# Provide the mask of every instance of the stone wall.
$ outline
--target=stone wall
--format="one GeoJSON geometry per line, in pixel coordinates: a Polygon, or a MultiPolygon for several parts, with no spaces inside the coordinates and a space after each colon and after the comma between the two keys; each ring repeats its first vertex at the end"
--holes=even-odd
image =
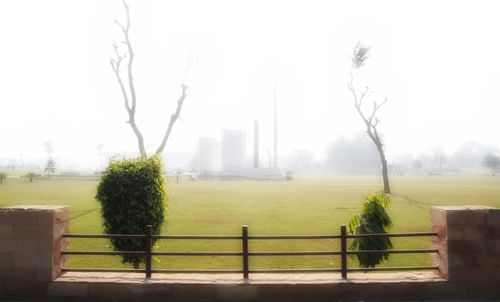
{"type": "Polygon", "coordinates": [[[432,230],[439,233],[440,237],[432,239],[432,246],[440,251],[439,255],[433,255],[433,265],[440,265],[439,273],[449,281],[456,282],[466,281],[475,283],[494,282],[500,281],[500,209],[482,206],[436,206],[431,208],[431,214],[432,230]]]}
{"type": "Polygon", "coordinates": [[[14,206],[16,207],[0,208],[0,295],[46,295],[48,283],[61,275],[61,267],[65,265],[66,257],[60,256],[60,251],[66,248],[68,240],[61,238],[61,234],[68,232],[69,218],[69,209],[65,206],[14,206]]]}
{"type": "Polygon", "coordinates": [[[67,273],[61,277],[61,268],[66,266],[66,258],[59,253],[67,247],[67,240],[60,235],[68,232],[68,206],[18,206],[0,209],[0,297],[36,295],[60,299],[74,298],[120,300],[132,300],[187,301],[322,301],[372,299],[384,300],[419,299],[459,299],[470,298],[479,299],[500,297],[500,209],[478,206],[430,207],[432,230],[440,234],[432,239],[432,246],[440,251],[431,257],[433,264],[439,266],[439,272],[375,274],[348,274],[348,279],[342,279],[339,274],[292,274],[279,280],[273,280],[270,274],[251,274],[249,280],[243,280],[241,274],[233,276],[219,275],[170,275],[154,274],[152,279],[144,279],[144,274],[102,273],[67,273]]]}

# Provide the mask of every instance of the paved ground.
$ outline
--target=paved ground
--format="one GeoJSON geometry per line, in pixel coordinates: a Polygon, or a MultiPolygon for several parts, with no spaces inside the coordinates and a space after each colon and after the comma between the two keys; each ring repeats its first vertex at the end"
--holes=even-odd
{"type": "MultiPolygon", "coordinates": [[[[100,300],[92,299],[74,298],[70,299],[66,298],[62,299],[48,298],[23,298],[15,299],[9,298],[6,300],[0,299],[0,301],[5,302],[90,302],[94,301],[103,302],[127,302],[124,300],[109,299],[107,300],[104,299],[100,300]]],[[[391,301],[418,302],[496,302],[500,301],[500,297],[499,299],[472,299],[459,300],[461,299],[455,300],[393,300],[391,301]]],[[[339,300],[337,301],[331,301],[334,302],[386,302],[379,300],[339,300]]]]}
{"type": "MultiPolygon", "coordinates": [[[[134,273],[84,273],[72,272],[65,274],[54,282],[101,283],[127,283],[132,284],[143,283],[156,284],[160,283],[167,284],[272,284],[309,284],[350,283],[354,284],[375,283],[441,282],[446,281],[432,272],[412,272],[371,274],[357,273],[348,274],[348,279],[342,279],[338,273],[332,274],[251,274],[249,280],[244,280],[241,274],[222,274],[218,275],[208,274],[153,274],[152,278],[148,280],[144,279],[144,274],[134,273]]],[[[5,302],[83,302],[91,301],[110,302],[126,302],[126,299],[102,299],[76,298],[16,297],[4,298],[0,297],[0,301],[5,302]]],[[[424,301],[435,302],[489,302],[500,301],[500,297],[497,299],[482,299],[428,300],[391,300],[393,301],[420,302],[424,301]]],[[[381,300],[337,300],[331,302],[381,302],[381,300]]]]}

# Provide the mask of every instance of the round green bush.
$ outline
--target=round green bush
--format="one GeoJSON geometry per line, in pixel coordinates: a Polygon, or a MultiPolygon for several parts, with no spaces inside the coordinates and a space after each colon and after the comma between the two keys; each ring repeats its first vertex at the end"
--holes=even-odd
{"type": "MultiPolygon", "coordinates": [[[[160,156],[156,155],[151,157],[143,156],[131,159],[112,159],[105,171],[98,184],[96,198],[100,202],[105,234],[144,234],[146,225],[152,225],[153,234],[157,235],[161,233],[161,229],[164,221],[166,208],[166,182],[163,173],[163,164],[160,156]]],[[[145,251],[145,239],[110,239],[115,251],[145,251]]],[[[134,264],[134,268],[138,268],[140,263],[144,262],[144,256],[124,255],[121,262],[134,264]]]]}

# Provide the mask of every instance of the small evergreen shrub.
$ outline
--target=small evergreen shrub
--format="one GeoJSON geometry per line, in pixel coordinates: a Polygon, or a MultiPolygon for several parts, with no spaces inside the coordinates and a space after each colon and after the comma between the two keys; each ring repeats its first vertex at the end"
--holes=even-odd
{"type": "MultiPolygon", "coordinates": [[[[392,226],[392,222],[386,211],[386,209],[390,202],[390,198],[381,191],[373,195],[370,194],[365,197],[365,200],[361,214],[354,216],[350,221],[348,227],[351,234],[366,234],[387,233],[387,230],[392,226]]],[[[385,250],[392,249],[393,245],[389,237],[378,237],[374,238],[355,238],[350,247],[351,250],[385,250]]],[[[389,259],[389,254],[358,254],[356,256],[359,262],[360,266],[365,268],[374,267],[383,261],[389,259]]]]}
{"type": "MultiPolygon", "coordinates": [[[[164,220],[166,208],[166,182],[163,173],[163,164],[160,156],[156,155],[148,158],[144,156],[131,159],[112,159],[105,171],[98,184],[96,198],[100,202],[105,234],[144,234],[145,226],[152,225],[154,235],[160,234],[164,220]]],[[[145,239],[111,239],[114,250],[129,251],[145,251],[145,239]]],[[[123,255],[122,263],[132,263],[136,269],[145,261],[145,256],[123,255]]]]}

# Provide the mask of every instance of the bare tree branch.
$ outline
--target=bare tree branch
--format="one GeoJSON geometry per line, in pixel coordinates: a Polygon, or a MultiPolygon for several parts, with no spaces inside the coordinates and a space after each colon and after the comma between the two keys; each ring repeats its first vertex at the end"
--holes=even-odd
{"type": "Polygon", "coordinates": [[[367,89],[362,93],[360,98],[358,99],[357,93],[353,83],[353,75],[351,71],[351,79],[349,83],[348,82],[348,87],[352,94],[354,99],[354,106],[360,116],[365,123],[369,130],[370,126],[361,108],[362,103],[362,99],[366,94],[368,90],[367,89]]]}
{"type": "Polygon", "coordinates": [[[186,97],[186,91],[188,87],[187,85],[181,83],[182,91],[181,95],[177,103],[177,108],[174,114],[172,114],[165,134],[161,144],[160,145],[156,151],[156,154],[160,154],[164,149],[167,141],[169,137],[175,122],[178,118],[182,109],[183,104],[186,97]]]}
{"type": "Polygon", "coordinates": [[[361,94],[359,101],[361,107],[362,102],[364,98],[368,93],[369,91],[369,87],[365,87],[365,89],[361,94]]]}
{"type": "Polygon", "coordinates": [[[161,143],[156,152],[156,154],[160,154],[164,149],[167,141],[173,128],[173,126],[177,119],[179,118],[186,95],[186,91],[188,87],[185,83],[185,79],[188,74],[194,63],[192,54],[190,54],[186,60],[186,66],[185,71],[182,77],[181,87],[182,91],[177,103],[177,107],[175,113],[171,117],[170,121],[163,139],[161,143]]]}
{"type": "Polygon", "coordinates": [[[144,140],[142,135],[135,122],[136,100],[136,95],[132,70],[134,55],[129,36],[130,21],[129,8],[125,0],[123,3],[126,13],[127,19],[126,27],[115,20],[115,23],[120,27],[123,32],[125,41],[121,41],[127,48],[128,55],[122,55],[120,54],[118,45],[114,41],[113,46],[116,58],[111,60],[111,64],[124,98],[125,107],[129,115],[129,119],[128,122],[137,138],[139,150],[141,154],[145,154],[144,140]],[[127,68],[128,80],[128,87],[126,87],[120,73],[121,62],[126,58],[128,58],[127,68]],[[130,101],[129,98],[129,93],[130,95],[130,101]]]}
{"type": "Polygon", "coordinates": [[[124,98],[124,104],[126,109],[129,114],[131,109],[129,105],[129,102],[127,93],[123,82],[120,75],[120,70],[121,64],[124,58],[124,56],[120,55],[118,49],[118,47],[114,41],[113,46],[115,53],[117,59],[111,59],[110,61],[112,68],[119,83],[122,94],[124,98]]]}
{"type": "MultiPolygon", "coordinates": [[[[122,30],[124,38],[120,43],[124,45],[126,49],[125,54],[120,54],[119,47],[115,41],[113,44],[115,58],[110,59],[110,63],[121,89],[124,100],[125,107],[129,115],[128,123],[129,123],[137,139],[140,153],[145,155],[144,139],[135,121],[135,115],[137,104],[137,99],[133,74],[133,64],[135,56],[129,34],[130,24],[130,16],[129,7],[126,1],[123,0],[123,4],[126,14],[126,24],[124,25],[116,20],[115,21],[118,27],[122,30]],[[122,76],[120,69],[125,60],[127,58],[126,73],[126,84],[122,76]]],[[[164,149],[167,141],[171,133],[174,124],[179,117],[186,96],[187,85],[184,84],[184,80],[192,64],[192,63],[189,59],[182,81],[182,92],[177,104],[177,108],[174,114],[172,115],[162,142],[155,153],[157,154],[161,153],[164,149]]]]}
{"type": "Polygon", "coordinates": [[[133,74],[132,70],[134,58],[134,54],[130,40],[129,36],[130,20],[129,7],[125,0],[123,2],[126,11],[127,21],[126,26],[120,25],[120,23],[116,22],[123,30],[125,40],[121,42],[126,45],[128,53],[128,64],[127,68],[129,88],[131,97],[132,105],[132,110],[136,111],[135,110],[136,106],[136,94],[135,90],[133,74]]]}
{"type": "Polygon", "coordinates": [[[383,144],[383,143],[378,134],[377,128],[378,122],[379,124],[379,119],[376,118],[374,123],[372,125],[373,134],[377,141],[380,142],[379,144],[382,148],[383,144]]]}
{"type": "Polygon", "coordinates": [[[358,105],[359,107],[358,100],[356,92],[356,88],[355,90],[353,82],[354,81],[352,71],[350,74],[350,78],[351,78],[349,82],[348,83],[348,87],[352,94],[354,99],[354,105],[357,109],[358,105]]]}
{"type": "Polygon", "coordinates": [[[126,30],[126,28],[120,23],[116,20],[115,19],[115,24],[117,24],[122,30],[124,33],[126,30]]]}
{"type": "Polygon", "coordinates": [[[369,119],[370,124],[372,124],[372,121],[376,114],[379,109],[387,102],[387,97],[382,103],[378,104],[374,101],[373,104],[373,108],[372,113],[369,119]]]}
{"type": "Polygon", "coordinates": [[[111,65],[116,76],[117,80],[119,83],[122,94],[124,98],[124,102],[125,108],[129,114],[131,110],[129,106],[128,96],[124,85],[119,73],[120,71],[120,61],[116,61],[112,59],[111,60],[111,65]]]}

